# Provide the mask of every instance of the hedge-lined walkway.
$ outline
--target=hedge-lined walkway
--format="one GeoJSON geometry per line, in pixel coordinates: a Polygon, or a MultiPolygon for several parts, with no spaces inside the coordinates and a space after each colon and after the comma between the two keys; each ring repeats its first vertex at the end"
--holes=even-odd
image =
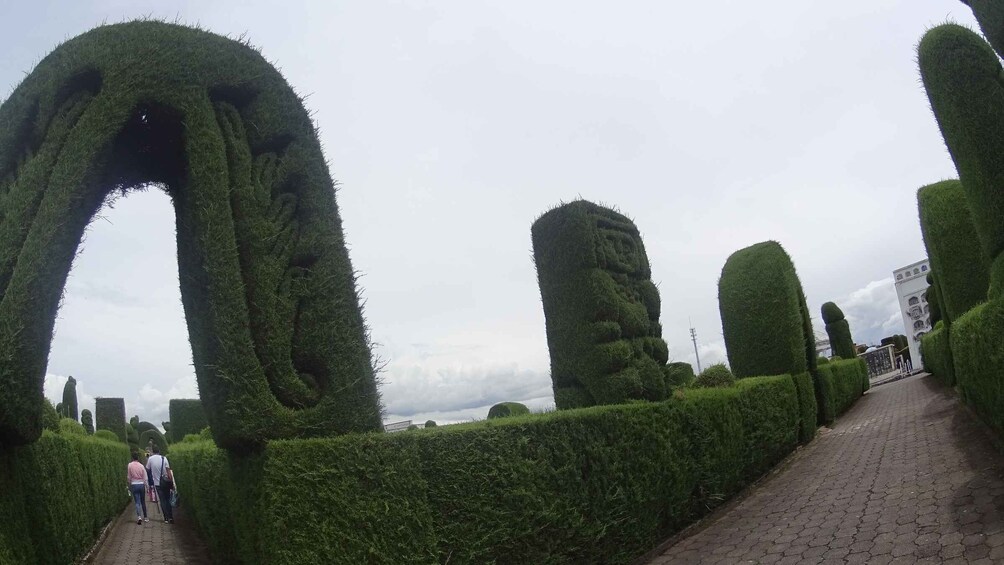
{"type": "Polygon", "coordinates": [[[649,565],[688,563],[834,563],[1004,563],[1004,458],[993,448],[981,425],[962,409],[954,395],[929,376],[917,376],[872,389],[829,430],[824,430],[783,469],[760,485],[743,501],[712,519],[707,527],[679,540],[649,565]]]}
{"type": "Polygon", "coordinates": [[[205,547],[198,538],[191,524],[185,518],[182,509],[175,510],[175,524],[165,524],[157,505],[148,502],[148,515],[151,520],[141,526],[137,524],[134,506],[131,501],[116,520],[112,530],[101,546],[99,550],[88,563],[96,565],[210,565],[212,562],[205,547]]]}

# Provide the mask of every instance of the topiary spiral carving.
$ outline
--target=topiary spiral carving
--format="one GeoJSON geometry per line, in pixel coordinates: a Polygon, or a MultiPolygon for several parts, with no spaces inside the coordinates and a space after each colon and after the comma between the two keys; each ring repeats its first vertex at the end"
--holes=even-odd
{"type": "Polygon", "coordinates": [[[158,22],[135,22],[98,28],[71,40],[45,58],[0,108],[0,360],[0,443],[26,443],[38,437],[42,383],[58,301],[84,229],[111,192],[158,182],[172,198],[176,214],[181,290],[201,397],[217,443],[235,450],[252,449],[271,438],[318,436],[380,428],[379,404],[366,331],[335,200],[334,187],[308,113],[281,75],[250,46],[202,31],[158,22]]]}
{"type": "Polygon", "coordinates": [[[581,200],[560,206],[542,215],[532,226],[533,247],[545,317],[555,401],[558,409],[620,403],[632,399],[662,400],[668,395],[665,368],[668,358],[668,347],[661,337],[659,293],[651,279],[649,262],[638,229],[630,219],[612,210],[581,200]]]}
{"type": "Polygon", "coordinates": [[[826,331],[830,341],[830,346],[834,355],[845,359],[852,359],[856,358],[856,348],[850,330],[849,325],[841,309],[834,302],[827,302],[822,305],[821,311],[826,331]]]}

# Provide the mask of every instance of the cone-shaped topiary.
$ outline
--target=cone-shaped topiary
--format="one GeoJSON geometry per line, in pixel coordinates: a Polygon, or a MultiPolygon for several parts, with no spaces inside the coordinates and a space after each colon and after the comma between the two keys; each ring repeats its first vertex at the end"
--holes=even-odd
{"type": "Polygon", "coordinates": [[[81,423],[88,435],[93,435],[95,432],[93,419],[91,411],[87,409],[83,409],[80,414],[81,418],[81,423]]]}
{"type": "Polygon", "coordinates": [[[215,437],[223,446],[238,450],[255,449],[271,438],[314,436],[381,429],[380,410],[367,335],[330,176],[313,124],[299,97],[260,53],[246,44],[199,30],[151,20],[99,27],[62,44],[40,62],[0,107],[0,360],[0,444],[26,444],[39,436],[40,398],[55,317],[66,278],[86,227],[110,193],[155,182],[164,187],[175,205],[181,292],[199,387],[215,437]]]}
{"type": "Polygon", "coordinates": [[[96,428],[99,430],[107,430],[115,434],[121,442],[127,443],[127,424],[125,418],[125,410],[124,399],[120,398],[97,398],[95,402],[95,408],[96,428]]]}
{"type": "Polygon", "coordinates": [[[668,348],[661,336],[659,293],[652,281],[649,263],[638,229],[630,219],[612,210],[580,199],[552,209],[535,221],[531,229],[535,261],[545,317],[555,402],[558,409],[624,402],[633,399],[662,400],[669,394],[663,369],[668,360],[668,348]]]}
{"type": "Polygon", "coordinates": [[[78,407],[76,391],[76,381],[73,376],[69,376],[67,381],[64,386],[62,397],[62,415],[75,421],[78,420],[78,407]]]}
{"type": "Polygon", "coordinates": [[[918,192],[918,207],[923,238],[933,272],[936,272],[941,315],[949,324],[977,304],[986,299],[989,282],[989,266],[985,255],[980,247],[962,184],[959,180],[948,180],[922,187],[918,192]]]}
{"type": "Polygon", "coordinates": [[[736,381],[735,377],[726,365],[722,363],[717,363],[709,366],[699,375],[695,379],[692,386],[696,388],[725,387],[734,385],[736,381]]]}
{"type": "Polygon", "coordinates": [[[856,355],[856,348],[850,330],[849,325],[841,309],[834,302],[827,302],[822,305],[822,316],[825,323],[825,329],[829,338],[831,349],[834,355],[838,356],[844,359],[853,359],[856,355]]]}
{"type": "Polygon", "coordinates": [[[491,407],[488,414],[487,419],[491,419],[508,417],[522,415],[530,413],[529,409],[523,404],[515,402],[502,402],[491,407]]]}

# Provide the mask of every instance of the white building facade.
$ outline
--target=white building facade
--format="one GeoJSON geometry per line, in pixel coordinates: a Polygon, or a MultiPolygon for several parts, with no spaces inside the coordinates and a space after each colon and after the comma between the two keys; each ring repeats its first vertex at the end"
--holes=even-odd
{"type": "Polygon", "coordinates": [[[920,338],[932,329],[930,318],[930,309],[924,295],[929,285],[926,278],[930,271],[929,261],[925,259],[900,268],[894,271],[894,280],[905,329],[904,335],[908,337],[909,347],[913,366],[918,369],[921,365],[920,350],[920,338]]]}

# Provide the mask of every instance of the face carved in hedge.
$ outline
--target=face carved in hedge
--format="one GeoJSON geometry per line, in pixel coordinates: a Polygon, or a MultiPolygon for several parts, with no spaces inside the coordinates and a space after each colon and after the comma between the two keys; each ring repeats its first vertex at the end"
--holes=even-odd
{"type": "Polygon", "coordinates": [[[660,306],[658,291],[650,279],[650,269],[643,242],[633,222],[621,214],[585,201],[579,201],[562,206],[542,216],[534,226],[534,249],[545,312],[556,403],[559,408],[618,403],[633,399],[661,400],[667,395],[665,368],[669,350],[661,337],[661,327],[658,321],[660,306]]]}

